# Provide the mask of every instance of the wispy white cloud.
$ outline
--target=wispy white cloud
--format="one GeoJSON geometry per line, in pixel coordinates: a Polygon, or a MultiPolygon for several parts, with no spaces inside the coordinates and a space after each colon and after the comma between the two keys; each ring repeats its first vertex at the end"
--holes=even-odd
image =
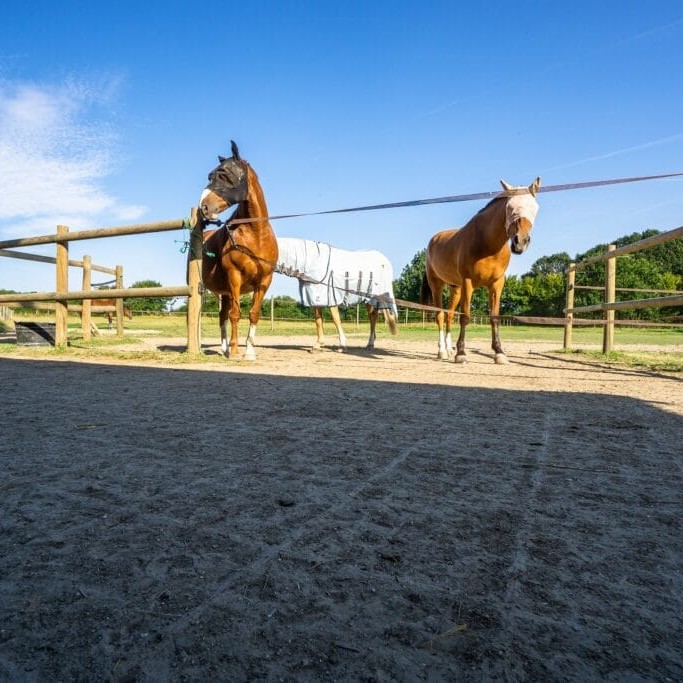
{"type": "Polygon", "coordinates": [[[653,140],[637,145],[631,146],[592,156],[555,166],[543,169],[544,172],[570,168],[592,162],[605,160],[611,158],[645,150],[655,147],[683,140],[683,133],[676,133],[676,134],[653,140]]]}
{"type": "Polygon", "coordinates": [[[136,219],[144,213],[144,207],[126,205],[106,191],[105,180],[117,167],[117,135],[113,126],[107,122],[106,113],[115,100],[119,84],[115,78],[94,82],[68,80],[56,85],[30,83],[0,82],[0,234],[6,237],[20,236],[37,232],[51,232],[56,224],[90,225],[104,217],[111,219],[136,219]]]}

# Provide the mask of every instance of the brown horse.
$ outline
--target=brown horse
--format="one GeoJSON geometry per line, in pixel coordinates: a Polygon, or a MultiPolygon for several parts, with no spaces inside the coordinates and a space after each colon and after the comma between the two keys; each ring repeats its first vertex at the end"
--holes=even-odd
{"type": "Polygon", "coordinates": [[[268,212],[263,192],[257,176],[249,164],[241,158],[236,143],[231,141],[232,158],[219,157],[219,164],[208,176],[209,181],[199,200],[199,209],[206,222],[217,222],[217,215],[236,203],[238,207],[220,229],[207,233],[202,260],[202,276],[204,285],[221,299],[219,318],[222,351],[226,357],[238,358],[238,325],[240,318],[240,294],[254,292],[249,315],[249,323],[244,359],[253,360],[256,356],[254,346],[256,328],[260,318],[261,305],[272,279],[278,256],[278,249],[275,235],[267,218],[268,212]],[[228,343],[227,318],[231,322],[231,335],[228,343]]]}
{"type": "MultiPolygon", "coordinates": [[[[116,303],[116,299],[91,299],[91,306],[106,307],[115,307],[116,303]]],[[[108,318],[108,329],[111,329],[113,325],[113,321],[114,311],[105,311],[101,313],[108,318]]],[[[132,312],[129,306],[123,305],[123,315],[132,320],[132,312]]]]}
{"type": "Polygon", "coordinates": [[[426,270],[422,286],[422,303],[441,306],[443,288],[449,285],[452,292],[447,314],[440,310],[436,316],[439,333],[438,358],[450,358],[452,349],[451,328],[456,306],[461,305],[460,326],[455,363],[466,362],[465,345],[465,329],[470,320],[470,307],[473,290],[480,287],[487,287],[492,334],[492,344],[496,363],[508,363],[499,339],[499,317],[501,293],[512,252],[522,254],[529,245],[531,232],[538,209],[536,197],[541,181],[538,177],[529,187],[514,187],[501,180],[503,191],[475,215],[463,228],[441,231],[432,237],[426,249],[426,270]]]}

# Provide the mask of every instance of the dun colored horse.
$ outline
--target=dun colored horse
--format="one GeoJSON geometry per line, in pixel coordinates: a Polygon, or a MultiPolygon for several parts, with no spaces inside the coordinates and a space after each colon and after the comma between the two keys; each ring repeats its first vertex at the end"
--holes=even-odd
{"type": "MultiPolygon", "coordinates": [[[[116,299],[95,299],[91,300],[91,306],[104,307],[115,307],[116,303],[116,299]]],[[[108,318],[108,329],[112,329],[114,312],[110,311],[104,311],[103,314],[108,318]]],[[[128,319],[132,319],[132,312],[129,306],[123,305],[123,313],[128,319]]]]}
{"type": "Polygon", "coordinates": [[[236,203],[237,208],[222,227],[206,234],[202,263],[202,276],[204,285],[221,299],[219,318],[222,351],[226,357],[238,358],[238,325],[240,318],[240,294],[253,292],[244,358],[252,361],[256,357],[254,343],[263,299],[271,283],[278,255],[276,238],[268,220],[268,212],[263,192],[257,176],[249,164],[241,158],[234,140],[231,144],[232,158],[219,157],[219,165],[209,173],[208,182],[199,200],[199,210],[205,220],[217,222],[217,215],[236,203]],[[231,322],[231,333],[229,341],[227,335],[227,319],[231,322]]]}
{"type": "Polygon", "coordinates": [[[378,313],[382,311],[392,334],[397,334],[396,318],[397,312],[393,291],[393,268],[385,255],[375,250],[346,251],[322,242],[295,238],[278,238],[279,253],[276,272],[299,279],[301,304],[313,309],[317,336],[313,350],[321,350],[325,344],[323,324],[323,308],[328,307],[337,332],[340,351],[347,348],[347,339],[341,324],[339,306],[347,306],[360,302],[365,303],[370,323],[370,333],[366,347],[369,351],[375,348],[378,313]]]}
{"type": "Polygon", "coordinates": [[[450,358],[452,349],[451,328],[456,306],[461,305],[460,326],[455,363],[466,362],[465,343],[465,331],[470,319],[470,307],[473,290],[480,287],[487,287],[495,362],[500,364],[508,362],[501,346],[499,335],[499,318],[501,294],[505,280],[505,275],[512,253],[522,254],[529,245],[531,232],[538,209],[536,198],[542,180],[538,178],[528,187],[514,187],[501,180],[503,191],[482,209],[462,228],[442,231],[432,237],[426,249],[426,270],[422,286],[422,303],[441,306],[444,286],[450,286],[451,298],[447,314],[440,310],[436,316],[439,333],[438,358],[450,358]]]}

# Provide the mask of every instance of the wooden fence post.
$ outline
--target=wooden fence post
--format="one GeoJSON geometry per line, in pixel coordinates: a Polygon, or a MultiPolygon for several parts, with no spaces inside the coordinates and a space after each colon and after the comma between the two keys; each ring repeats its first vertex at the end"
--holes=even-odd
{"type": "MultiPolygon", "coordinates": [[[[124,335],[123,320],[123,309],[124,303],[122,298],[116,298],[115,301],[116,332],[116,336],[121,339],[124,335]]],[[[123,266],[118,265],[115,267],[116,289],[123,289],[123,266]]]]}
{"type": "MultiPolygon", "coordinates": [[[[614,303],[616,294],[616,257],[607,258],[606,265],[605,298],[605,303],[614,303]]],[[[606,310],[606,321],[603,332],[603,353],[608,353],[612,351],[614,339],[614,330],[615,310],[606,310]]],[[[608,247],[608,252],[616,250],[616,245],[611,243],[608,247]]]]}
{"type": "Polygon", "coordinates": [[[576,277],[575,263],[570,263],[567,274],[566,297],[566,304],[565,313],[566,319],[564,331],[564,350],[568,350],[572,348],[573,314],[570,310],[574,308],[575,290],[575,275],[576,277]]]}
{"type": "Polygon", "coordinates": [[[199,354],[201,350],[201,318],[202,296],[201,271],[203,244],[203,233],[204,225],[203,218],[198,213],[196,208],[192,208],[190,222],[190,241],[188,249],[187,282],[189,289],[187,313],[187,332],[188,336],[187,347],[188,354],[199,354]]]}
{"type": "MultiPolygon", "coordinates": [[[[55,289],[58,294],[65,294],[68,292],[68,252],[69,246],[68,241],[58,241],[56,244],[56,285],[55,289]]],[[[59,348],[66,348],[68,335],[68,302],[65,300],[55,302],[55,346],[59,348]]],[[[69,230],[68,226],[57,225],[57,235],[60,236],[68,234],[69,230]]]]}
{"type": "MultiPolygon", "coordinates": [[[[82,337],[85,342],[89,342],[91,339],[91,299],[85,299],[81,301],[82,306],[81,317],[82,337]]],[[[91,269],[92,263],[91,256],[85,254],[83,258],[82,275],[82,291],[88,291],[91,289],[91,269]]]]}

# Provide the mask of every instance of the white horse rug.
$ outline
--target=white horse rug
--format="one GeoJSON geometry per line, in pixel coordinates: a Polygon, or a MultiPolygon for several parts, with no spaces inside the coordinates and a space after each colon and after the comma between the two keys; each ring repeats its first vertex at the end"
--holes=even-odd
{"type": "Polygon", "coordinates": [[[279,253],[276,272],[299,279],[301,304],[308,307],[348,306],[360,302],[368,303],[379,309],[388,309],[396,316],[397,312],[393,291],[393,269],[388,259],[381,252],[374,250],[348,251],[337,248],[325,243],[297,238],[277,238],[279,253]]]}

